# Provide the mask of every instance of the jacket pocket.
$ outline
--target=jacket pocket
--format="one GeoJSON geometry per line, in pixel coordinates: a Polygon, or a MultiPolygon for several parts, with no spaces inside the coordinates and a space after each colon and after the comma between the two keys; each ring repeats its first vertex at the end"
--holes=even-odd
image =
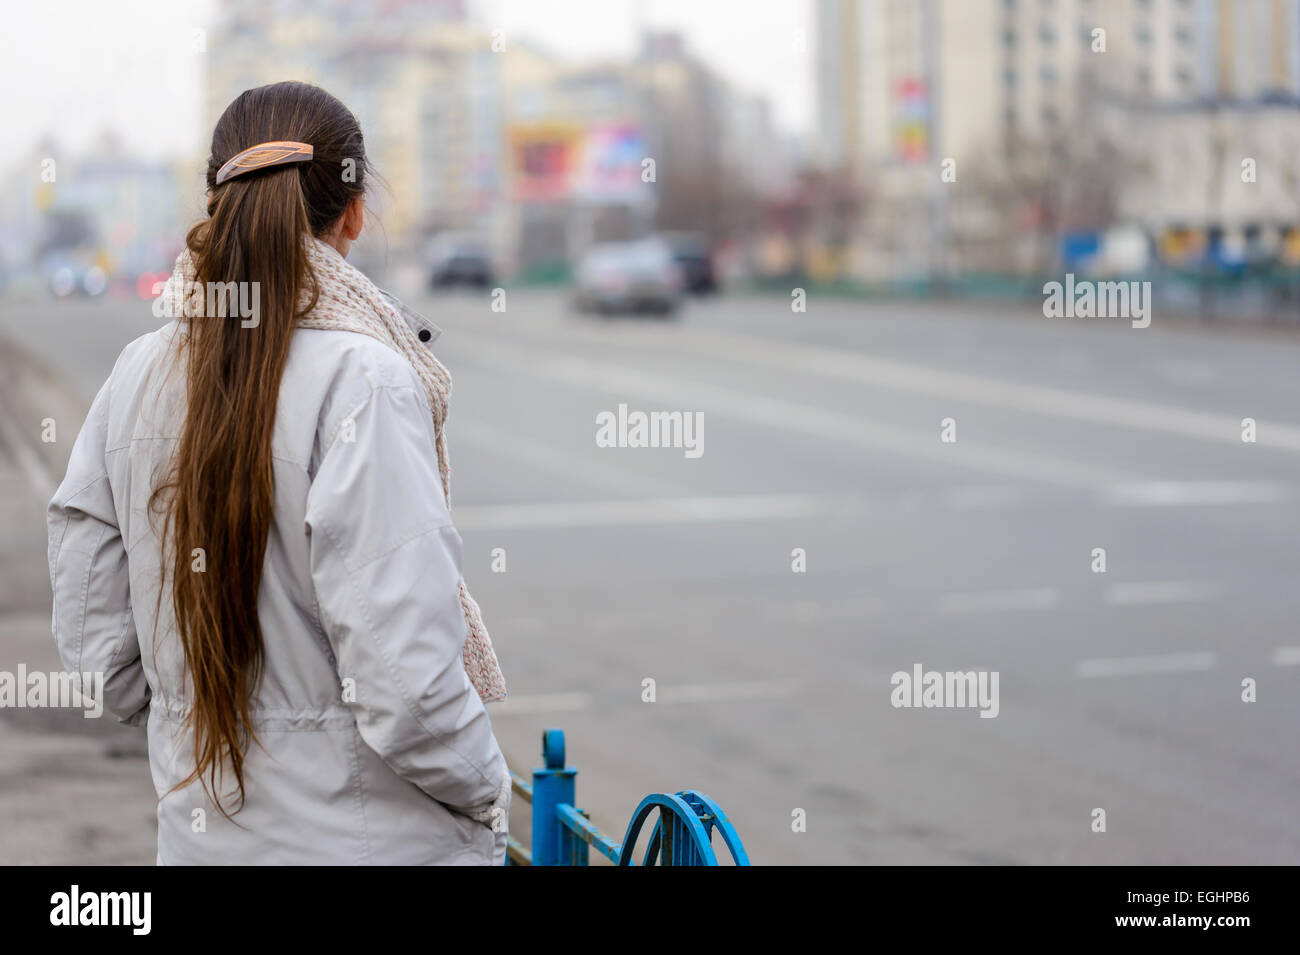
{"type": "Polygon", "coordinates": [[[462,848],[453,861],[458,864],[480,864],[487,865],[492,863],[496,846],[496,835],[491,828],[463,814],[444,806],[461,839],[462,848]]]}

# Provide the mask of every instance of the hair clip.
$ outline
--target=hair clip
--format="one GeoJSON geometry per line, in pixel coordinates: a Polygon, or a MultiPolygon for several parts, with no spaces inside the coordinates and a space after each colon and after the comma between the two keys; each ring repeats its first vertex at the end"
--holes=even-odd
{"type": "Polygon", "coordinates": [[[218,186],[229,179],[270,166],[310,161],[314,154],[313,145],[291,141],[273,141],[256,145],[238,153],[223,164],[217,173],[215,182],[218,186]]]}

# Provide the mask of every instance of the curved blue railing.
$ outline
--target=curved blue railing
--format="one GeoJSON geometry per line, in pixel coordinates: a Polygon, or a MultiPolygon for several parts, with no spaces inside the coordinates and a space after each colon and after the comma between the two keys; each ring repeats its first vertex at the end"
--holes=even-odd
{"type": "Polygon", "coordinates": [[[715,866],[719,864],[712,842],[716,831],[737,866],[751,865],[739,836],[721,808],[709,797],[694,790],[649,795],[637,806],[621,844],[614,841],[590,822],[587,812],[574,805],[576,768],[566,766],[564,733],[558,729],[548,729],[543,732],[542,753],[544,766],[534,770],[532,784],[512,771],[513,790],[532,805],[532,847],[527,848],[511,836],[508,841],[507,865],[587,866],[591,847],[618,865],[636,865],[634,854],[642,828],[654,812],[659,812],[640,864],[670,866],[715,866]]]}

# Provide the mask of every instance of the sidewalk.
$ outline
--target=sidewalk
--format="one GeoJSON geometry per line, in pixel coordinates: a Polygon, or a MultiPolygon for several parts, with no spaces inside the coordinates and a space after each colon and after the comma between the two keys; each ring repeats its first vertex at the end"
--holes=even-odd
{"type": "MultiPolygon", "coordinates": [[[[111,716],[87,720],[79,710],[0,708],[0,864],[153,864],[156,850],[155,797],[148,769],[144,730],[121,725],[111,716]]],[[[0,339],[0,408],[6,421],[0,440],[0,671],[15,673],[21,663],[30,671],[50,672],[62,669],[50,631],[50,599],[44,508],[84,417],[85,401],[61,388],[50,373],[6,341],[0,339]],[[43,447],[39,441],[40,421],[48,416],[56,420],[58,441],[43,447]]]]}

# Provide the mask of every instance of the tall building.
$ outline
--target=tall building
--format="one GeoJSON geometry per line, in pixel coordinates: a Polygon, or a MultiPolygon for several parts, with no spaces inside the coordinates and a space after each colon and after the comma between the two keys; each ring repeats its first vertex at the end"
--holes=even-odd
{"type": "Polygon", "coordinates": [[[1300,5],[1292,0],[1201,0],[1201,29],[1213,37],[1213,93],[1226,99],[1249,100],[1282,93],[1300,96],[1300,5]]]}
{"type": "Polygon", "coordinates": [[[819,131],[825,168],[846,170],[866,187],[869,197],[856,270],[871,277],[933,273],[954,217],[987,218],[991,210],[950,210],[939,172],[946,159],[958,181],[1029,161],[1037,148],[1049,148],[1063,170],[1105,138],[1120,147],[1140,147],[1143,127],[1154,115],[1220,104],[1296,96],[1300,91],[1300,0],[816,0],[819,131]]]}
{"type": "Polygon", "coordinates": [[[367,137],[367,153],[384,182],[373,194],[388,242],[399,244],[412,243],[439,228],[491,228],[500,186],[502,133],[497,90],[500,58],[491,49],[492,37],[469,26],[465,0],[272,0],[220,0],[216,22],[208,37],[207,107],[211,125],[229,102],[246,88],[289,79],[318,83],[355,111],[367,137]]]}
{"type": "Polygon", "coordinates": [[[865,51],[861,44],[863,39],[859,25],[861,6],[860,0],[818,0],[816,11],[817,39],[816,71],[818,144],[815,157],[823,168],[833,170],[857,168],[860,160],[862,106],[861,101],[861,73],[865,51]]]}

